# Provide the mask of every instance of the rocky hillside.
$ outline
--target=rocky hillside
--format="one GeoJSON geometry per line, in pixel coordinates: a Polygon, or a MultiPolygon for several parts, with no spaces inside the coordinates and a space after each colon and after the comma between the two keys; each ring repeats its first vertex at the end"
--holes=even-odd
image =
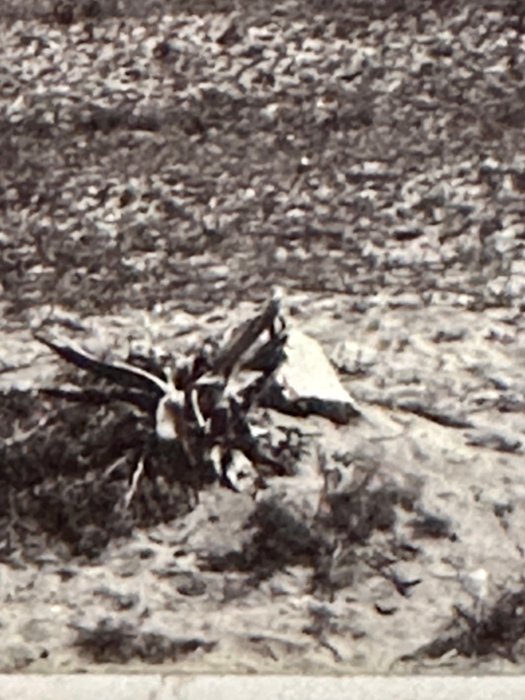
{"type": "Polygon", "coordinates": [[[0,288],[1,489],[2,669],[61,670],[162,664],[165,669],[327,671],[518,670],[524,657],[523,516],[524,345],[523,292],[525,288],[524,7],[510,0],[337,2],[153,1],[1,2],[0,9],[0,288]],[[181,482],[171,480],[169,455],[161,456],[132,509],[124,514],[116,506],[129,475],[131,454],[144,429],[123,406],[81,408],[35,394],[41,386],[87,379],[63,368],[31,338],[30,328],[43,324],[75,337],[93,351],[126,357],[130,351],[154,348],[178,360],[201,342],[248,317],[275,284],[283,288],[290,321],[319,340],[364,414],[348,427],[268,413],[261,416],[297,466],[293,475],[273,479],[256,499],[211,485],[194,504],[181,482]]]}

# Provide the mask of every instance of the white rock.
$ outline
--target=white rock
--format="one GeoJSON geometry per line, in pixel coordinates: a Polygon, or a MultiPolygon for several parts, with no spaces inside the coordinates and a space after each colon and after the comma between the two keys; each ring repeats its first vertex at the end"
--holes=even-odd
{"type": "Polygon", "coordinates": [[[318,341],[293,327],[288,330],[288,339],[285,347],[286,359],[276,372],[275,379],[286,402],[301,402],[302,406],[309,405],[309,412],[325,415],[341,422],[345,422],[348,417],[361,414],[356,403],[342,385],[335,370],[326,356],[322,347],[318,341]]]}
{"type": "Polygon", "coordinates": [[[482,601],[487,598],[489,592],[490,580],[490,575],[488,571],[482,567],[473,571],[466,572],[465,571],[461,577],[461,581],[466,591],[476,600],[482,601]]]}
{"type": "Polygon", "coordinates": [[[337,344],[331,356],[332,360],[336,366],[351,374],[365,371],[377,362],[378,352],[374,348],[352,340],[347,339],[337,344]]]}

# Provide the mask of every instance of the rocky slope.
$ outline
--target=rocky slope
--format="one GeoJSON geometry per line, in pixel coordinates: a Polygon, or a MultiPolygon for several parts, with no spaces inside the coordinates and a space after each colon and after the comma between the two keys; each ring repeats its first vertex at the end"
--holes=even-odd
{"type": "Polygon", "coordinates": [[[0,3],[0,306],[2,536],[2,669],[60,670],[160,664],[167,669],[346,671],[515,670],[523,659],[523,402],[523,192],[525,188],[523,9],[512,2],[306,2],[122,3],[112,0],[74,4],[0,3]],[[39,398],[33,390],[56,380],[75,380],[31,339],[30,327],[44,322],[68,331],[96,350],[160,347],[179,358],[204,337],[248,316],[274,283],[284,288],[288,314],[301,329],[320,339],[364,416],[345,427],[267,414],[287,451],[297,448],[297,473],[274,481],[256,500],[212,486],[192,505],[182,485],[170,484],[162,462],[130,514],[115,509],[140,427],[122,406],[90,411],[39,398]]]}

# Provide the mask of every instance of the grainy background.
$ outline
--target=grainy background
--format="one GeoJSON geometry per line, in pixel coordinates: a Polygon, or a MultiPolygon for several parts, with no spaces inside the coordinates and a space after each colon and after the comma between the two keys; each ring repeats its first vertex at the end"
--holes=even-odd
{"type": "Polygon", "coordinates": [[[468,295],[476,309],[506,302],[522,278],[523,120],[523,9],[520,2],[323,2],[119,3],[115,1],[56,5],[3,5],[1,89],[2,283],[9,315],[45,299],[84,312],[117,310],[124,304],[143,308],[174,297],[181,305],[212,306],[222,295],[247,297],[273,281],[311,291],[342,292],[364,302],[378,290],[415,293],[428,302],[436,292],[468,295]],[[271,257],[278,245],[289,253],[284,264],[271,257]]]}

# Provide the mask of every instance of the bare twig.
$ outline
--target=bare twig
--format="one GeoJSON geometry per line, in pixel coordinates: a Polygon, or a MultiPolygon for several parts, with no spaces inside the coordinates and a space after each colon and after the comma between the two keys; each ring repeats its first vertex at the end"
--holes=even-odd
{"type": "Polygon", "coordinates": [[[132,479],[130,487],[125,497],[124,502],[125,509],[128,509],[135,494],[137,490],[139,482],[143,474],[145,466],[145,458],[143,454],[139,460],[132,476],[132,479]]]}

